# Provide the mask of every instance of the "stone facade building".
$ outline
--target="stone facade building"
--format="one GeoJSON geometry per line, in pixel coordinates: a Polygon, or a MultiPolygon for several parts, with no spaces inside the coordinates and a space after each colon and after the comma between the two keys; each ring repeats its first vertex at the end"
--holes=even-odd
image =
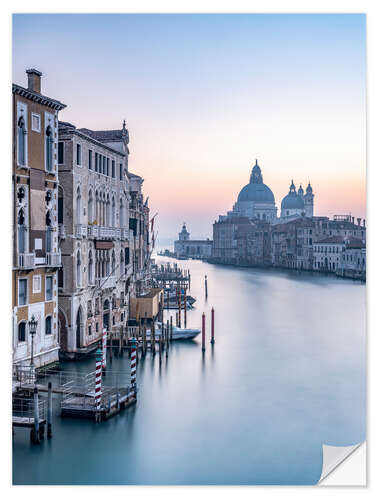
{"type": "Polygon", "coordinates": [[[28,80],[28,88],[13,84],[13,150],[12,154],[13,186],[13,290],[12,304],[13,312],[13,363],[29,364],[31,359],[31,338],[28,323],[33,315],[37,321],[37,327],[33,342],[33,362],[36,367],[46,365],[57,361],[59,352],[58,331],[58,312],[57,271],[62,263],[58,244],[57,218],[58,204],[58,188],[59,180],[57,162],[58,124],[58,114],[66,105],[41,93],[41,73],[34,69],[27,70],[28,80]]]}
{"type": "Polygon", "coordinates": [[[190,240],[190,234],[186,228],[186,223],[184,223],[181,231],[179,234],[179,239],[174,242],[174,252],[177,258],[186,257],[202,259],[209,259],[212,255],[212,240],[207,239],[205,240],[190,240]]]}
{"type": "Polygon", "coordinates": [[[350,238],[349,241],[346,241],[341,254],[340,265],[337,274],[343,277],[355,278],[356,279],[366,280],[366,245],[364,241],[354,238],[350,238]]]}
{"type": "Polygon", "coordinates": [[[59,235],[63,267],[59,273],[59,326],[61,349],[70,357],[82,355],[94,349],[101,338],[103,327],[113,332],[127,322],[130,295],[136,293],[137,281],[142,279],[140,272],[143,268],[148,249],[144,239],[148,240],[148,208],[143,206],[141,189],[142,179],[128,172],[129,136],[124,122],[122,130],[94,131],[87,129],[78,129],[72,124],[59,122],[59,144],[58,157],[60,182],[59,193],[59,235]]]}
{"type": "Polygon", "coordinates": [[[314,258],[313,269],[316,271],[335,272],[340,268],[341,255],[342,251],[345,246],[345,237],[338,235],[334,236],[331,236],[327,238],[319,239],[314,243],[314,258]]]}

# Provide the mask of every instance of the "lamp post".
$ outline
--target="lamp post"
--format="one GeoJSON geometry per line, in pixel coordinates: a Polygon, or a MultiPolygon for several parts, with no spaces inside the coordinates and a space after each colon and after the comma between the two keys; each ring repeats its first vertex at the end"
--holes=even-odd
{"type": "Polygon", "coordinates": [[[29,331],[31,336],[31,360],[30,364],[32,371],[32,375],[34,375],[34,335],[35,337],[38,321],[36,320],[34,315],[32,315],[31,319],[28,323],[29,327],[29,331]]]}

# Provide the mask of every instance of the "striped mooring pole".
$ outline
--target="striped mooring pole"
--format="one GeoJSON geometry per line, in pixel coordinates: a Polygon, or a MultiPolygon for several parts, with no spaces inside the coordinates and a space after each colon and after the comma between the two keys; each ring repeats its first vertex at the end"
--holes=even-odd
{"type": "Polygon", "coordinates": [[[131,340],[131,385],[133,389],[136,389],[136,373],[137,355],[136,350],[137,352],[137,342],[134,336],[131,340]]]}
{"type": "Polygon", "coordinates": [[[95,400],[96,410],[100,410],[102,394],[102,366],[103,362],[102,357],[102,351],[99,347],[96,352],[96,360],[95,383],[95,400]]]}
{"type": "Polygon", "coordinates": [[[212,306],[211,313],[211,344],[213,344],[215,343],[214,330],[214,309],[212,306]]]}
{"type": "Polygon", "coordinates": [[[107,342],[107,329],[105,328],[103,328],[102,341],[102,370],[104,376],[106,372],[106,360],[107,342]]]}

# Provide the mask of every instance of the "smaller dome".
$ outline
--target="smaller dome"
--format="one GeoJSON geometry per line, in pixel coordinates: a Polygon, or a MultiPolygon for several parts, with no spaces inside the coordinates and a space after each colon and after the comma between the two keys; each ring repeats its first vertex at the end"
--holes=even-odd
{"type": "Polygon", "coordinates": [[[304,204],[303,199],[294,192],[290,192],[287,196],[284,197],[281,204],[281,208],[284,209],[299,209],[303,210],[304,208],[304,204]]]}
{"type": "Polygon", "coordinates": [[[306,194],[312,194],[312,188],[310,182],[309,183],[306,189],[306,194]]]}
{"type": "Polygon", "coordinates": [[[301,184],[298,190],[298,194],[299,196],[303,196],[304,195],[304,191],[302,187],[302,186],[301,184]]]}

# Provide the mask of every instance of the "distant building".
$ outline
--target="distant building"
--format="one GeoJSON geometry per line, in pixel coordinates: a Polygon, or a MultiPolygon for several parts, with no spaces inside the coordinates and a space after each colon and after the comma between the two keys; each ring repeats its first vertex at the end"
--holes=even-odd
{"type": "Polygon", "coordinates": [[[37,321],[37,327],[33,342],[33,356],[34,366],[38,367],[58,361],[59,353],[58,322],[57,270],[61,268],[61,255],[58,246],[58,224],[57,220],[59,179],[57,161],[58,127],[58,114],[66,105],[41,93],[41,73],[34,69],[27,70],[28,80],[28,88],[13,84],[12,88],[13,98],[13,259],[13,363],[29,364],[31,359],[31,346],[32,342],[28,322],[34,316],[37,321]]]}
{"type": "Polygon", "coordinates": [[[179,234],[179,239],[174,242],[174,251],[177,258],[186,257],[190,258],[207,259],[211,257],[212,253],[212,240],[207,239],[205,240],[190,240],[190,234],[187,230],[185,222],[179,234]]]}
{"type": "Polygon", "coordinates": [[[341,255],[342,251],[345,246],[345,237],[338,235],[334,236],[330,236],[330,237],[318,240],[314,244],[314,262],[313,269],[319,271],[331,272],[335,272],[340,268],[341,255]]]}
{"type": "Polygon", "coordinates": [[[340,276],[361,279],[366,281],[366,242],[353,238],[346,242],[342,250],[339,270],[337,272],[340,276]]]}
{"type": "Polygon", "coordinates": [[[305,195],[301,184],[297,192],[294,184],[292,179],[288,195],[284,197],[281,203],[281,217],[282,221],[286,221],[289,219],[301,217],[313,217],[314,213],[314,195],[309,181],[309,183],[306,189],[306,193],[305,195]]]}

